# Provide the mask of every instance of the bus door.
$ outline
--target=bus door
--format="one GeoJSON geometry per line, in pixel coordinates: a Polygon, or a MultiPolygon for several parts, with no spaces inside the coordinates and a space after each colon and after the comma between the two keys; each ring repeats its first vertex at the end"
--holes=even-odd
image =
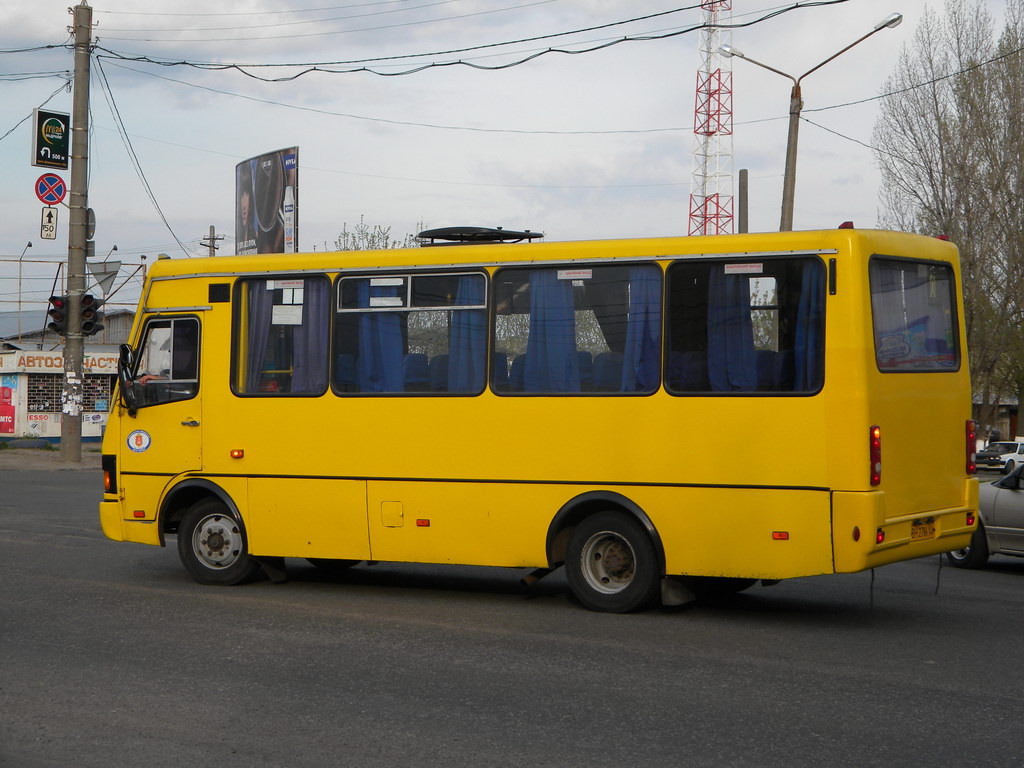
{"type": "Polygon", "coordinates": [[[135,358],[129,372],[130,380],[121,385],[132,393],[126,402],[135,413],[121,420],[122,446],[119,470],[124,473],[150,477],[152,481],[144,484],[160,487],[147,489],[147,494],[139,498],[159,498],[161,490],[169,478],[202,467],[202,401],[199,396],[199,361],[200,321],[196,316],[164,316],[156,316],[146,322],[135,358]]]}

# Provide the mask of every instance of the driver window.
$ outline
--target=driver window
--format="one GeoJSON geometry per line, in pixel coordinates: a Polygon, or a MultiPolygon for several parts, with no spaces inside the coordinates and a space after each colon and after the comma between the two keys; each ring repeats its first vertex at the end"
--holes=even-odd
{"type": "Polygon", "coordinates": [[[141,405],[151,405],[193,398],[198,391],[198,362],[199,324],[196,318],[175,318],[150,321],[146,328],[134,377],[134,383],[141,386],[141,405]]]}

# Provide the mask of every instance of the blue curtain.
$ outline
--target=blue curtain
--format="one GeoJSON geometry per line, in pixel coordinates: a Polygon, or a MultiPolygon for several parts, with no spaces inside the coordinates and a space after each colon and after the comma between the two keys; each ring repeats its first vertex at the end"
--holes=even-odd
{"type": "Polygon", "coordinates": [[[797,311],[794,356],[795,379],[793,387],[796,391],[813,391],[821,386],[822,354],[822,335],[824,328],[824,282],[825,278],[823,266],[817,261],[805,261],[801,282],[801,292],[797,311]]]}
{"type": "MultiPolygon", "coordinates": [[[[448,369],[448,391],[454,392],[475,393],[483,389],[486,372],[486,313],[482,310],[452,310],[449,346],[448,369]]],[[[459,278],[455,301],[456,306],[483,305],[485,300],[485,281],[480,275],[467,275],[459,278]]]]}
{"type": "Polygon", "coordinates": [[[247,352],[244,391],[248,393],[255,393],[259,391],[266,353],[272,314],[273,291],[267,289],[267,280],[251,280],[247,284],[247,302],[248,306],[247,327],[247,352]]]}
{"type": "Polygon", "coordinates": [[[303,306],[302,325],[293,327],[292,343],[293,349],[291,393],[322,394],[327,388],[328,365],[329,290],[329,280],[313,278],[305,281],[303,296],[303,306]]]}
{"type": "MultiPolygon", "coordinates": [[[[404,392],[403,363],[405,348],[402,331],[401,312],[375,311],[359,315],[358,337],[359,351],[356,363],[356,379],[359,392],[404,392]]],[[[368,309],[371,305],[371,298],[400,296],[404,286],[370,286],[370,278],[358,281],[357,292],[358,307],[368,309]]]]}
{"type": "Polygon", "coordinates": [[[530,323],[524,370],[524,391],[529,392],[578,392],[581,388],[575,336],[575,307],[571,280],[559,280],[555,269],[534,270],[530,274],[530,323]]]}
{"type": "Polygon", "coordinates": [[[661,291],[660,270],[650,266],[631,267],[629,274],[629,296],[626,337],[622,370],[621,391],[651,391],[657,388],[659,381],[660,357],[660,311],[661,291]]]}
{"type": "Polygon", "coordinates": [[[757,389],[757,373],[750,308],[749,278],[744,274],[733,275],[725,274],[723,265],[712,265],[709,278],[708,301],[708,373],[712,391],[752,391],[757,389]]]}

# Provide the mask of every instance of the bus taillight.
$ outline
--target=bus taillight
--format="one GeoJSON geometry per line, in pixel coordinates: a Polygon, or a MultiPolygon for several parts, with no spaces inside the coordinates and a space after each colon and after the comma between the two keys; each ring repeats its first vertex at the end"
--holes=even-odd
{"type": "Polygon", "coordinates": [[[977,471],[976,458],[977,438],[976,425],[973,420],[967,420],[966,425],[966,468],[967,474],[976,474],[977,471]]]}
{"type": "Polygon", "coordinates": [[[870,485],[875,486],[879,485],[881,481],[881,448],[880,427],[876,425],[870,428],[870,485]]]}

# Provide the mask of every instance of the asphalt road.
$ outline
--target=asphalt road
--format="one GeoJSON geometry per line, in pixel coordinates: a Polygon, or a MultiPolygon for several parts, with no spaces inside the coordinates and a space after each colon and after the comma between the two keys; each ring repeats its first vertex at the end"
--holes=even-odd
{"type": "Polygon", "coordinates": [[[291,581],[230,588],[203,587],[189,580],[173,551],[104,540],[98,526],[99,473],[94,469],[15,470],[0,463],[0,765],[4,768],[143,766],[888,766],[945,765],[1018,766],[1024,763],[1024,559],[996,558],[985,572],[938,569],[937,558],[899,564],[870,573],[798,579],[717,602],[622,616],[589,613],[570,601],[560,572],[524,592],[518,571],[397,565],[360,566],[332,580],[299,561],[289,561],[291,581]]]}

